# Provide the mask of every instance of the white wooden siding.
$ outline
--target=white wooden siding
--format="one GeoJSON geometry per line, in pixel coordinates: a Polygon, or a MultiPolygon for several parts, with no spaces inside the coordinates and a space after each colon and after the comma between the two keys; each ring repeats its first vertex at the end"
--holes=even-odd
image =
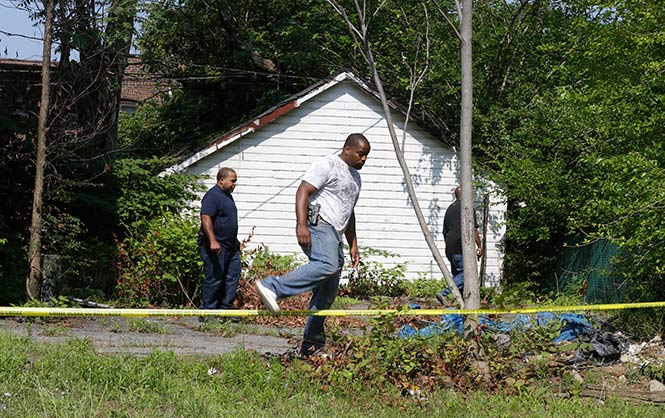
{"type": "MultiPolygon", "coordinates": [[[[407,279],[414,279],[420,276],[442,278],[441,274],[424,239],[411,205],[379,102],[351,82],[342,82],[304,102],[301,106],[282,116],[270,124],[222,148],[188,167],[187,172],[208,175],[207,187],[213,186],[218,168],[229,166],[238,172],[238,182],[234,195],[239,214],[240,238],[245,238],[254,227],[254,235],[250,246],[264,244],[273,252],[285,254],[301,254],[295,235],[295,193],[302,176],[313,161],[326,155],[339,153],[348,134],[355,132],[363,133],[370,141],[371,149],[366,165],[360,172],[363,184],[356,210],[357,234],[360,247],[369,247],[400,254],[398,259],[378,259],[387,266],[399,261],[407,264],[407,279]]],[[[411,122],[405,142],[405,154],[420,203],[432,234],[442,255],[445,249],[441,230],[445,210],[454,200],[453,190],[458,183],[459,173],[458,159],[453,149],[436,140],[411,122]]],[[[504,234],[503,217],[505,206],[492,194],[486,252],[487,256],[485,283],[490,286],[498,285],[501,274],[502,255],[497,246],[504,234]]],[[[404,117],[393,112],[398,136],[401,144],[404,117]]],[[[482,209],[475,211],[481,224],[482,209]]],[[[482,194],[477,190],[479,202],[482,194]]]]}

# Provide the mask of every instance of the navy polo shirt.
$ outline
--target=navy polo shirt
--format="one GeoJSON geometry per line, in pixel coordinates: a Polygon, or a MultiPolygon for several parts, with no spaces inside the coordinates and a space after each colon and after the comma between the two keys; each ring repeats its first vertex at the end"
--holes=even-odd
{"type": "MultiPolygon", "coordinates": [[[[238,247],[238,239],[237,241],[238,228],[237,209],[231,193],[225,191],[216,184],[205,194],[202,200],[200,214],[211,216],[213,223],[213,230],[216,238],[220,245],[228,249],[234,249],[238,247]]],[[[207,242],[207,238],[201,229],[199,233],[200,237],[207,242]]]]}

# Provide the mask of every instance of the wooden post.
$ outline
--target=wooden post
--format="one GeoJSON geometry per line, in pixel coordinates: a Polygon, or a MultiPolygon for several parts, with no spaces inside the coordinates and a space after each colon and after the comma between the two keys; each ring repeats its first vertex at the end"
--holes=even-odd
{"type": "Polygon", "coordinates": [[[40,296],[41,301],[46,302],[50,301],[52,299],[57,299],[59,295],[62,274],[61,273],[62,258],[60,255],[52,254],[45,254],[43,258],[42,275],[42,282],[40,296]]]}

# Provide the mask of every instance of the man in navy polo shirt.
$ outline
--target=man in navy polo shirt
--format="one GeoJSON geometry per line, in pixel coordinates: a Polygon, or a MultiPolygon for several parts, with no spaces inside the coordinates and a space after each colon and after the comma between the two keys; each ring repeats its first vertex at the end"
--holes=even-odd
{"type": "Polygon", "coordinates": [[[217,182],[203,197],[200,210],[201,226],[198,236],[199,251],[204,264],[205,275],[202,286],[201,309],[232,309],[235,298],[241,270],[240,251],[240,244],[237,238],[238,228],[237,208],[231,194],[235,188],[237,180],[237,174],[232,168],[224,167],[217,172],[217,182]]]}

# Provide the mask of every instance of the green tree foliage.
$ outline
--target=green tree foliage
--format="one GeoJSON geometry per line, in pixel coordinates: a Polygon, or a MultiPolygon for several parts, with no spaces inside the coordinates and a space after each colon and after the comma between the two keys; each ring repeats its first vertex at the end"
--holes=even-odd
{"type": "Polygon", "coordinates": [[[139,41],[144,57],[158,68],[164,68],[182,74],[194,74],[223,75],[220,80],[230,82],[233,76],[242,77],[247,70],[257,70],[249,56],[249,51],[257,51],[266,59],[274,60],[278,65],[281,75],[310,73],[310,77],[327,75],[326,65],[336,67],[339,61],[321,61],[325,58],[321,45],[331,46],[328,55],[338,57],[348,57],[352,53],[351,42],[345,28],[331,13],[327,5],[316,0],[297,0],[293,2],[285,2],[270,0],[251,0],[210,2],[205,0],[188,0],[157,3],[148,8],[148,18],[143,25],[143,33],[139,41]],[[315,69],[319,74],[311,74],[315,69]]]}
{"type": "Polygon", "coordinates": [[[601,15],[604,24],[589,41],[589,57],[595,65],[589,73],[588,87],[576,92],[571,98],[586,116],[591,139],[583,159],[586,180],[581,190],[586,197],[580,204],[580,210],[571,215],[571,227],[582,232],[587,239],[606,238],[618,244],[623,254],[619,270],[629,282],[627,290],[633,298],[662,300],[665,295],[664,277],[665,273],[665,148],[665,71],[665,11],[659,2],[609,2],[601,15]]]}
{"type": "MultiPolygon", "coordinates": [[[[664,265],[664,121],[665,10],[659,1],[614,0],[484,1],[474,3],[474,137],[476,165],[505,189],[509,208],[505,244],[504,286],[525,282],[547,290],[558,254],[568,240],[610,239],[622,249],[617,271],[630,281],[631,299],[662,299],[664,265]]],[[[344,67],[364,76],[366,72],[346,28],[325,2],[257,0],[226,1],[176,0],[149,5],[139,44],[144,61],[154,70],[178,82],[181,87],[160,104],[146,104],[134,115],[121,120],[119,143],[127,153],[119,156],[142,159],[105,165],[91,153],[82,153],[51,169],[46,200],[50,203],[48,229],[70,224],[68,239],[106,242],[146,232],[151,220],[184,204],[178,191],[186,182],[161,183],[155,177],[169,162],[161,157],[179,157],[285,97],[344,67]],[[256,56],[274,63],[274,71],[261,68],[256,56]]],[[[415,95],[414,114],[438,137],[454,141],[459,127],[459,43],[440,13],[455,19],[454,1],[426,2],[430,35],[429,71],[415,95]]],[[[0,249],[4,278],[15,273],[5,256],[20,254],[25,234],[26,210],[29,206],[31,129],[28,119],[10,115],[30,115],[29,105],[12,103],[3,86],[0,107],[1,192],[18,205],[0,210],[0,239],[8,239],[0,249]]],[[[372,47],[389,95],[398,102],[407,103],[410,71],[417,66],[415,56],[424,57],[425,10],[421,4],[388,0],[372,18],[372,47]]]]}
{"type": "Polygon", "coordinates": [[[196,191],[202,190],[202,186],[197,183],[198,176],[176,173],[163,176],[158,176],[160,169],[166,166],[169,160],[155,157],[146,160],[130,159],[120,159],[115,162],[113,171],[115,178],[114,183],[118,189],[118,194],[116,212],[120,223],[124,226],[126,235],[143,234],[146,224],[150,223],[152,219],[160,218],[166,214],[177,214],[186,211],[192,201],[197,199],[196,191]]]}
{"type": "Polygon", "coordinates": [[[183,93],[173,100],[169,110],[162,114],[164,122],[171,116],[192,130],[183,137],[193,139],[194,145],[200,145],[211,135],[219,133],[272,106],[280,100],[338,69],[341,63],[348,62],[353,50],[345,28],[330,13],[322,2],[303,0],[292,2],[242,0],[238,2],[194,0],[154,3],[147,8],[147,18],[142,27],[142,34],[138,41],[143,59],[150,69],[178,82],[183,93]],[[276,70],[268,71],[258,66],[253,59],[257,54],[274,64],[276,70]],[[187,120],[185,114],[192,114],[194,118],[187,120]]]}
{"type": "Polygon", "coordinates": [[[636,299],[663,297],[662,287],[653,285],[662,282],[663,258],[663,112],[663,9],[657,2],[613,1],[588,1],[584,2],[514,2],[505,8],[486,10],[483,21],[491,24],[476,26],[482,34],[479,40],[481,60],[478,64],[484,66],[486,97],[478,101],[480,145],[484,161],[506,188],[510,206],[506,244],[506,278],[510,281],[533,281],[545,287],[559,251],[569,237],[580,236],[589,240],[603,238],[618,244],[625,254],[618,267],[632,282],[645,284],[631,296],[636,299]],[[504,23],[498,33],[489,33],[502,18],[504,23]]]}

